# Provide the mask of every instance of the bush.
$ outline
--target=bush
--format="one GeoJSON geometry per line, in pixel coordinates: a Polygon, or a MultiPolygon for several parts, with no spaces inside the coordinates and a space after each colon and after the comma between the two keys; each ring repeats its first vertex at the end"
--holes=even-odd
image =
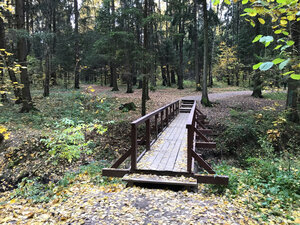
{"type": "Polygon", "coordinates": [[[80,167],[80,169],[76,172],[69,172],[65,174],[63,178],[56,183],[48,182],[50,183],[44,183],[41,179],[37,177],[32,179],[25,178],[19,183],[17,188],[11,193],[11,198],[22,197],[20,198],[31,199],[35,203],[48,202],[52,199],[58,196],[65,198],[69,196],[63,190],[72,184],[78,182],[82,180],[87,180],[92,183],[96,185],[107,185],[116,184],[121,182],[121,180],[117,178],[102,177],[101,172],[103,168],[108,166],[107,162],[103,161],[98,161],[85,166],[80,167]]]}
{"type": "Polygon", "coordinates": [[[297,209],[300,205],[299,203],[300,193],[299,185],[300,181],[300,172],[299,160],[295,159],[290,161],[285,158],[279,158],[275,159],[267,158],[251,158],[247,160],[249,165],[248,169],[245,170],[231,166],[227,164],[215,165],[214,167],[218,175],[219,174],[229,176],[229,186],[211,185],[207,185],[207,190],[212,193],[223,194],[230,198],[239,198],[251,209],[261,213],[261,217],[266,220],[271,217],[278,216],[294,220],[292,213],[293,209],[297,209]]]}
{"type": "Polygon", "coordinates": [[[230,119],[226,123],[226,129],[218,138],[218,142],[227,153],[228,154],[238,157],[241,162],[245,163],[245,160],[250,157],[257,157],[264,156],[279,155],[286,151],[292,154],[298,154],[300,150],[300,126],[297,124],[289,122],[285,119],[285,112],[281,113],[275,112],[273,107],[266,107],[263,111],[256,113],[252,111],[244,112],[238,112],[232,109],[230,113],[231,115],[230,119]]]}
{"type": "MultiPolygon", "coordinates": [[[[66,159],[70,162],[75,159],[79,159],[82,154],[91,154],[92,152],[89,146],[92,146],[91,141],[87,139],[88,134],[94,132],[94,133],[102,135],[106,130],[102,125],[98,124],[87,124],[81,123],[77,125],[74,121],[67,118],[63,118],[57,125],[58,128],[67,127],[63,129],[58,129],[53,132],[49,137],[41,140],[49,150],[49,154],[55,159],[59,158],[66,159]]],[[[54,162],[57,163],[57,160],[54,162]]]]}

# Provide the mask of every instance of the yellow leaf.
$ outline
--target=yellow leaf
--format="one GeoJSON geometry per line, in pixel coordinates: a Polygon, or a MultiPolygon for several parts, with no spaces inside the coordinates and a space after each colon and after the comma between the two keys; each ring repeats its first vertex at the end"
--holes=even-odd
{"type": "Polygon", "coordinates": [[[258,19],[261,24],[265,24],[265,20],[261,18],[258,18],[258,19]]]}
{"type": "Polygon", "coordinates": [[[287,16],[287,18],[290,22],[291,21],[296,19],[295,15],[289,15],[291,16],[287,16]]]}
{"type": "Polygon", "coordinates": [[[280,24],[282,25],[286,25],[287,24],[287,20],[280,20],[280,24]]]}

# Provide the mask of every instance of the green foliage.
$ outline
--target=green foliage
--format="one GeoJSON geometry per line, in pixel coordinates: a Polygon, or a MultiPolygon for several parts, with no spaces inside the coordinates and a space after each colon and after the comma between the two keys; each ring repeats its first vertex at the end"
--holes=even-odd
{"type": "MultiPolygon", "coordinates": [[[[272,19],[268,24],[269,27],[271,27],[275,37],[268,35],[269,36],[257,35],[252,42],[259,42],[263,43],[266,48],[276,39],[279,44],[273,49],[273,52],[280,51],[280,55],[286,59],[280,59],[276,58],[275,61],[278,63],[270,62],[265,62],[259,67],[261,71],[266,71],[270,69],[274,64],[279,64],[279,69],[282,70],[291,62],[291,68],[299,70],[297,65],[299,60],[298,54],[290,54],[294,51],[300,46],[294,46],[295,42],[293,40],[296,36],[294,32],[289,32],[294,29],[289,29],[289,26],[293,27],[293,24],[297,24],[298,19],[297,15],[300,9],[299,1],[294,1],[278,0],[271,3],[270,1],[262,0],[258,4],[252,4],[252,5],[252,8],[245,8],[244,11],[245,13],[240,16],[248,16],[247,20],[254,28],[256,25],[255,21],[251,18],[255,17],[259,17],[258,18],[258,22],[264,25],[266,21],[262,18],[259,18],[261,16],[272,19]]],[[[290,76],[292,79],[299,78],[294,71],[290,76]]],[[[256,0],[251,0],[252,3],[256,0]]],[[[244,0],[242,3],[244,4],[244,0]]]]}
{"type": "Polygon", "coordinates": [[[250,157],[258,157],[283,154],[285,152],[296,154],[300,152],[300,133],[296,131],[300,129],[298,124],[288,122],[285,118],[287,113],[279,113],[275,111],[277,102],[274,107],[265,107],[263,111],[256,113],[252,111],[244,112],[239,112],[235,110],[230,110],[231,118],[227,121],[225,130],[218,138],[218,142],[226,154],[234,155],[238,157],[241,163],[246,163],[246,159],[250,157]]]}
{"type": "Polygon", "coordinates": [[[57,128],[66,127],[62,130],[58,129],[51,133],[48,138],[42,139],[41,140],[49,150],[49,153],[52,157],[66,159],[70,162],[75,159],[79,159],[83,153],[86,154],[91,154],[92,150],[88,147],[92,146],[91,140],[87,140],[87,135],[93,132],[97,134],[102,135],[106,130],[101,124],[93,123],[89,124],[85,124],[81,123],[76,126],[75,122],[67,118],[63,118],[61,122],[57,124],[57,128]]]}
{"type": "Polygon", "coordinates": [[[30,199],[35,203],[48,202],[52,199],[61,196],[63,199],[68,197],[64,190],[64,189],[77,182],[79,182],[84,179],[96,185],[107,185],[119,183],[121,182],[120,179],[114,178],[102,177],[101,172],[103,168],[108,166],[107,161],[100,161],[98,162],[94,162],[85,166],[80,167],[77,172],[67,172],[63,178],[56,183],[49,182],[49,183],[43,181],[37,177],[32,179],[25,178],[19,183],[17,188],[11,193],[11,198],[15,198],[17,197],[21,198],[30,199]]]}
{"type": "Polygon", "coordinates": [[[53,191],[54,185],[53,183],[45,184],[42,183],[39,179],[40,178],[27,179],[29,178],[24,178],[23,177],[22,182],[19,183],[17,188],[14,191],[11,196],[12,198],[19,197],[20,197],[33,200],[34,203],[47,202],[53,197],[54,193],[53,191]]]}
{"type": "Polygon", "coordinates": [[[267,219],[271,216],[282,216],[293,220],[292,213],[292,209],[296,209],[299,205],[300,192],[298,187],[300,180],[300,168],[299,161],[295,159],[289,161],[284,158],[249,158],[248,160],[249,167],[245,170],[234,167],[227,164],[223,164],[214,166],[217,172],[217,174],[228,175],[230,179],[228,186],[212,185],[207,186],[208,190],[213,193],[224,194],[230,198],[234,198],[238,197],[242,199],[247,206],[251,209],[260,212],[262,218],[267,219]]]}
{"type": "Polygon", "coordinates": [[[104,121],[107,119],[108,113],[116,104],[116,100],[113,98],[106,98],[78,92],[66,92],[65,90],[57,89],[56,93],[52,93],[49,98],[41,99],[40,98],[41,91],[33,91],[34,96],[34,100],[37,104],[38,111],[33,111],[26,114],[20,114],[17,108],[11,107],[7,107],[7,110],[0,110],[0,123],[14,123],[16,129],[20,128],[25,125],[29,125],[34,128],[38,129],[53,128],[57,126],[56,122],[64,118],[71,118],[76,123],[83,122],[87,124],[92,122],[97,119],[104,121]]]}
{"type": "Polygon", "coordinates": [[[225,42],[221,42],[219,46],[219,50],[220,52],[218,56],[218,62],[213,68],[213,73],[218,75],[217,76],[218,80],[222,80],[225,82],[226,80],[228,84],[233,84],[234,79],[238,87],[240,78],[243,73],[243,68],[244,66],[237,57],[237,49],[236,51],[237,46],[235,46],[231,47],[227,46],[225,42]]]}
{"type": "Polygon", "coordinates": [[[274,100],[286,100],[287,96],[288,95],[284,92],[268,92],[270,93],[265,93],[264,96],[264,98],[274,100]]]}

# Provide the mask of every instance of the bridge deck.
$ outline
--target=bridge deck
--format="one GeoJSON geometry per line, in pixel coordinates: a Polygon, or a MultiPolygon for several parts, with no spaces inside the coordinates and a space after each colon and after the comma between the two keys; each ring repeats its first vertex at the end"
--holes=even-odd
{"type": "Polygon", "coordinates": [[[145,154],[137,165],[138,169],[151,170],[169,171],[180,172],[185,172],[187,167],[187,135],[186,122],[188,118],[189,114],[187,113],[180,113],[169,125],[156,141],[151,147],[149,151],[145,154]]]}
{"type": "Polygon", "coordinates": [[[228,184],[228,177],[217,175],[210,165],[206,163],[202,157],[196,153],[196,148],[215,148],[215,143],[210,141],[205,135],[211,133],[209,129],[204,125],[206,116],[203,115],[200,110],[196,108],[197,104],[194,100],[182,100],[181,102],[176,101],[152,112],[136,120],[131,123],[131,148],[126,152],[109,168],[105,168],[101,171],[103,176],[108,176],[121,177],[130,185],[139,183],[148,184],[153,184],[176,185],[190,187],[197,187],[197,183],[224,184],[228,184]],[[144,142],[137,142],[137,127],[145,122],[145,131],[144,142]],[[117,169],[129,156],[131,160],[131,167],[126,169],[117,169]],[[194,161],[209,174],[195,174],[194,167],[194,161]],[[138,144],[145,145],[144,152],[137,158],[137,148],[138,144]],[[154,131],[155,138],[151,147],[151,129],[154,131]],[[163,130],[158,137],[158,129],[163,130]]]}

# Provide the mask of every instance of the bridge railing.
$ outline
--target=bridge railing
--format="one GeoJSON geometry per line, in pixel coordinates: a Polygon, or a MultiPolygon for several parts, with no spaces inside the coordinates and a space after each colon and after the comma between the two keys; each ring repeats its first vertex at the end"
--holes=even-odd
{"type": "Polygon", "coordinates": [[[213,174],[215,174],[215,172],[210,165],[205,162],[196,152],[196,147],[201,147],[210,148],[215,147],[215,143],[209,141],[205,134],[209,134],[211,131],[205,127],[205,120],[206,116],[202,114],[202,113],[197,107],[197,102],[195,101],[189,115],[188,120],[186,126],[187,130],[187,171],[188,173],[192,173],[194,164],[194,160],[196,160],[199,166],[200,166],[205,169],[208,173],[213,174]],[[198,142],[198,140],[200,140],[203,142],[198,142]]]}
{"type": "Polygon", "coordinates": [[[143,155],[146,151],[150,150],[151,143],[152,143],[157,139],[159,135],[170,123],[179,113],[179,99],[150,113],[136,120],[131,123],[131,170],[136,170],[138,161],[143,155]],[[146,148],[144,152],[137,159],[137,155],[138,139],[137,141],[138,133],[138,126],[145,123],[146,127],[145,131],[144,140],[146,148]],[[151,142],[151,119],[154,119],[154,138],[151,142]]]}
{"type": "Polygon", "coordinates": [[[131,158],[131,166],[130,170],[133,171],[137,169],[137,163],[142,156],[150,149],[151,144],[155,142],[159,135],[170,123],[179,113],[179,106],[180,108],[179,99],[146,115],[136,120],[131,123],[131,148],[116,161],[110,168],[118,168],[121,164],[123,162],[130,156],[131,158]],[[139,142],[138,137],[138,126],[143,125],[141,124],[145,123],[145,132],[142,139],[139,142]],[[138,158],[137,155],[138,144],[143,144],[146,146],[144,150],[138,158]],[[152,129],[154,136],[153,140],[151,142],[151,122],[154,118],[154,123],[152,129]]]}

